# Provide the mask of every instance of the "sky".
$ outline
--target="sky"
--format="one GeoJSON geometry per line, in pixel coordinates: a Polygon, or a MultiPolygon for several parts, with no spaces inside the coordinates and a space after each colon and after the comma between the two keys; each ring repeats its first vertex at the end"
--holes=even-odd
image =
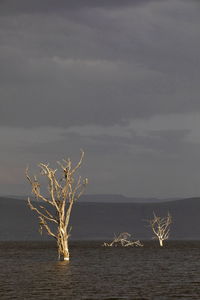
{"type": "Polygon", "coordinates": [[[181,0],[78,0],[74,1],[54,0],[0,0],[0,7],[0,195],[25,195],[31,191],[25,177],[25,169],[28,164],[31,173],[38,173],[38,162],[49,162],[51,166],[56,168],[56,161],[69,157],[75,162],[80,158],[80,148],[85,151],[84,162],[79,174],[89,179],[87,194],[121,194],[132,197],[191,197],[200,195],[200,47],[200,2],[181,0]]]}

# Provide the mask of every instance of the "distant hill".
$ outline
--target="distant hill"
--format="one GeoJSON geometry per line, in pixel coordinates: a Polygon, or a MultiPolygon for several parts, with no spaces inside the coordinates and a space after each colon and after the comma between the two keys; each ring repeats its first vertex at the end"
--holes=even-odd
{"type": "MultiPolygon", "coordinates": [[[[115,203],[79,202],[75,203],[71,218],[72,234],[72,239],[97,239],[102,240],[111,239],[114,233],[117,234],[124,231],[131,233],[135,238],[143,240],[146,239],[151,239],[152,235],[151,229],[149,228],[147,220],[151,218],[153,211],[163,216],[169,211],[173,218],[170,239],[188,239],[192,240],[200,239],[200,197],[180,200],[168,201],[160,203],[155,202],[149,203],[115,203]]],[[[37,216],[27,206],[27,201],[2,197],[0,199],[0,240],[40,240],[47,239],[47,236],[41,237],[38,232],[37,216]]]]}
{"type": "Polygon", "coordinates": [[[117,194],[97,194],[93,195],[88,194],[81,196],[81,202],[88,202],[113,203],[158,203],[163,202],[177,200],[175,199],[170,198],[166,199],[153,198],[137,197],[128,197],[123,195],[117,194]]]}
{"type": "MultiPolygon", "coordinates": [[[[179,198],[161,198],[149,197],[151,198],[143,197],[128,197],[123,195],[117,194],[85,194],[81,196],[80,201],[83,202],[88,202],[112,203],[158,203],[162,202],[178,200],[179,198]]],[[[29,197],[28,196],[10,195],[11,196],[6,196],[7,199],[8,198],[17,199],[21,200],[25,200],[29,197]]],[[[2,198],[6,198],[3,195],[2,198]]]]}

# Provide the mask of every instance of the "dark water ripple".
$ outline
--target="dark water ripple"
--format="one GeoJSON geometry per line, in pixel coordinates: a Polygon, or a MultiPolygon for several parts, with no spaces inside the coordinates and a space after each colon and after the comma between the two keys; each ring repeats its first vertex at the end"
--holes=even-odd
{"type": "Polygon", "coordinates": [[[71,259],[70,263],[57,261],[55,244],[47,242],[0,242],[0,299],[96,299],[157,299],[161,300],[170,299],[200,299],[200,242],[175,242],[169,241],[165,248],[161,249],[155,242],[146,242],[144,248],[103,248],[99,242],[72,242],[70,251],[71,255],[71,259]]]}

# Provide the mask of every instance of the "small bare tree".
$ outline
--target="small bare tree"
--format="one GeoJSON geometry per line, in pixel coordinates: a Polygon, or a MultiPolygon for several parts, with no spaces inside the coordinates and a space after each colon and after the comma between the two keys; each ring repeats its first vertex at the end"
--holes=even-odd
{"type": "Polygon", "coordinates": [[[172,222],[172,218],[169,212],[167,216],[162,218],[158,216],[157,217],[155,213],[153,213],[154,218],[149,221],[150,225],[155,236],[154,238],[158,239],[161,247],[163,246],[163,241],[168,239],[169,238],[170,226],[172,222]]]}
{"type": "Polygon", "coordinates": [[[37,177],[37,176],[30,177],[28,173],[28,167],[26,170],[26,176],[32,187],[32,192],[38,201],[33,203],[28,197],[28,204],[31,210],[35,211],[38,215],[41,235],[43,229],[51,236],[56,239],[58,248],[58,256],[60,260],[69,260],[69,256],[68,241],[70,233],[69,222],[72,209],[74,203],[82,194],[88,181],[87,179],[82,180],[81,176],[77,176],[75,173],[80,167],[82,163],[84,155],[84,151],[81,151],[81,156],[79,162],[73,167],[70,159],[64,160],[62,162],[58,162],[59,167],[59,174],[58,171],[49,167],[49,164],[39,163],[40,172],[47,180],[47,192],[41,192],[41,185],[37,177]],[[41,205],[42,202],[46,204],[41,205]]]}
{"type": "Polygon", "coordinates": [[[129,240],[131,236],[132,235],[126,232],[122,232],[124,233],[120,233],[119,236],[114,236],[113,242],[109,243],[104,242],[103,245],[105,247],[113,247],[113,246],[115,247],[120,246],[125,247],[132,246],[141,247],[143,246],[139,240],[135,241],[131,240],[129,240]]]}

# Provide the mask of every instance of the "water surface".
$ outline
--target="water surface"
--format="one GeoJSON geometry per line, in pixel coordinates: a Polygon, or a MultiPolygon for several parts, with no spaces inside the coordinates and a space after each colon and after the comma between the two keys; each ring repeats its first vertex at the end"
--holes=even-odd
{"type": "Polygon", "coordinates": [[[0,299],[97,299],[192,299],[200,299],[200,242],[169,241],[164,248],[160,248],[157,241],[145,242],[144,248],[105,248],[101,246],[102,242],[71,242],[70,248],[71,262],[61,262],[57,261],[57,254],[54,242],[0,242],[0,299]]]}

